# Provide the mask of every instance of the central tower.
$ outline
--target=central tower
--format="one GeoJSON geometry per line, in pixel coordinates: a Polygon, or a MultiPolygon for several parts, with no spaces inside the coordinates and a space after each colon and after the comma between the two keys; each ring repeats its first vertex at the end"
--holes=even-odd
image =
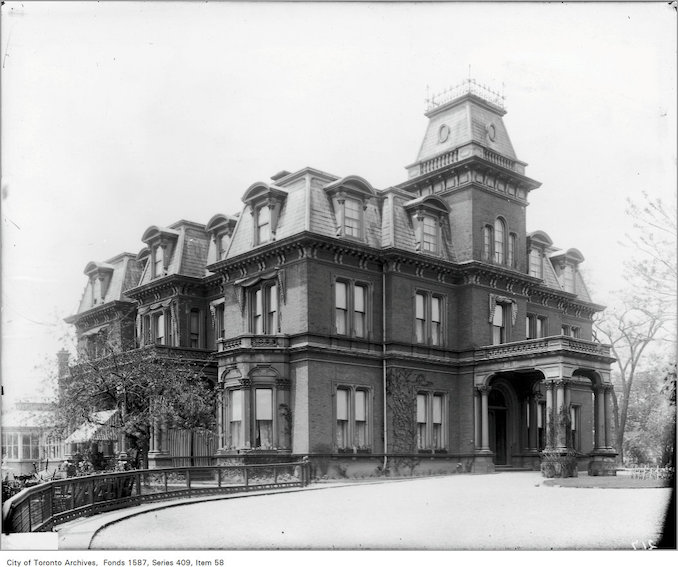
{"type": "Polygon", "coordinates": [[[452,235],[458,261],[484,261],[524,272],[526,232],[525,223],[525,210],[528,192],[539,187],[540,183],[525,176],[526,163],[518,159],[503,121],[505,113],[502,95],[469,79],[459,85],[429,99],[425,115],[429,120],[416,161],[407,167],[409,180],[398,187],[419,197],[435,193],[449,205],[452,235]]]}

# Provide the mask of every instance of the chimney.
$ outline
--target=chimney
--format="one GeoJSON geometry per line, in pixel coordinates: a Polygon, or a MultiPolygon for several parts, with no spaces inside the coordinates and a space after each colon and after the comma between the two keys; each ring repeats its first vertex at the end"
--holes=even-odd
{"type": "Polygon", "coordinates": [[[58,377],[62,378],[68,374],[69,370],[69,360],[70,354],[67,350],[63,349],[57,352],[58,368],[58,377]]]}

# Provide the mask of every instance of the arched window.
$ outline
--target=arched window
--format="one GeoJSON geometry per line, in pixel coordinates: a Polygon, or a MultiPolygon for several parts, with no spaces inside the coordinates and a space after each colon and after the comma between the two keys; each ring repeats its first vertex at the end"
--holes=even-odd
{"type": "Polygon", "coordinates": [[[502,219],[496,218],[494,226],[494,262],[500,264],[505,264],[505,254],[506,232],[506,228],[502,219]]]}

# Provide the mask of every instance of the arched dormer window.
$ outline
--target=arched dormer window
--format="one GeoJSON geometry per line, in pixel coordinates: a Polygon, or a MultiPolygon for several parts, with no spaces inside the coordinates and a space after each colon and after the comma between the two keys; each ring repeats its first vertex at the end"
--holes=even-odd
{"type": "Polygon", "coordinates": [[[536,231],[529,234],[527,239],[528,261],[528,272],[530,276],[542,279],[544,278],[543,269],[543,263],[546,250],[552,246],[553,242],[549,236],[544,231],[536,231]]]}
{"type": "Polygon", "coordinates": [[[569,293],[577,293],[576,282],[576,274],[580,263],[584,261],[584,258],[580,251],[574,248],[564,251],[558,251],[549,255],[563,290],[569,293]]]}
{"type": "Polygon", "coordinates": [[[348,176],[324,186],[325,192],[332,200],[336,223],[336,234],[340,237],[345,237],[362,241],[366,240],[364,214],[369,200],[377,194],[372,186],[364,179],[358,176],[348,176]]]}
{"type": "Polygon", "coordinates": [[[210,219],[206,226],[206,230],[210,234],[215,245],[215,261],[222,261],[226,256],[237,220],[237,218],[221,214],[217,214],[210,219]]]}
{"type": "Polygon", "coordinates": [[[275,240],[278,227],[278,220],[280,211],[287,196],[287,191],[281,188],[261,182],[258,182],[249,187],[243,198],[243,202],[250,207],[250,212],[253,218],[253,245],[256,246],[275,240]]]}
{"type": "Polygon", "coordinates": [[[415,247],[417,251],[433,255],[440,255],[442,248],[443,239],[442,232],[443,221],[449,213],[449,206],[441,199],[434,196],[424,196],[405,203],[404,208],[409,213],[415,236],[415,247]]]}
{"type": "Polygon", "coordinates": [[[151,260],[151,278],[157,278],[166,275],[173,248],[179,236],[179,232],[173,229],[151,226],[146,230],[142,236],[142,240],[149,248],[151,260]]]}
{"type": "Polygon", "coordinates": [[[109,284],[114,270],[113,266],[105,263],[93,262],[89,262],[85,268],[84,272],[90,281],[90,297],[92,306],[100,305],[104,303],[109,284]]]}

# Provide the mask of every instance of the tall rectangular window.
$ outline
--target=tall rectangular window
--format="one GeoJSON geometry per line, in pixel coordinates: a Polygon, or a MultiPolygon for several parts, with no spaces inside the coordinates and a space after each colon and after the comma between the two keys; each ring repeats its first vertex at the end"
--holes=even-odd
{"type": "Polygon", "coordinates": [[[255,441],[254,446],[260,448],[269,448],[273,447],[273,417],[272,410],[273,404],[272,389],[259,388],[255,390],[255,441]]]}
{"type": "Polygon", "coordinates": [[[538,278],[542,278],[542,260],[540,251],[536,249],[532,249],[529,254],[529,275],[538,278]]]}
{"type": "Polygon", "coordinates": [[[225,327],[224,323],[225,313],[225,307],[223,302],[215,306],[215,340],[222,339],[225,337],[225,327]]]}
{"type": "Polygon", "coordinates": [[[546,321],[544,317],[537,317],[536,320],[536,338],[543,338],[545,335],[545,331],[546,321]]]}
{"type": "Polygon", "coordinates": [[[338,280],[335,284],[335,321],[337,334],[346,335],[348,332],[348,305],[347,284],[338,280]]]}
{"type": "Polygon", "coordinates": [[[355,445],[360,448],[366,447],[368,444],[367,429],[367,402],[368,404],[367,392],[363,390],[356,390],[354,399],[355,403],[355,433],[354,437],[355,445]]]}
{"type": "Polygon", "coordinates": [[[349,434],[349,389],[339,388],[336,393],[336,417],[337,421],[336,430],[336,444],[339,449],[346,449],[350,447],[349,434]]]}
{"type": "Polygon", "coordinates": [[[506,307],[502,304],[496,304],[494,310],[492,325],[492,344],[494,345],[503,344],[506,340],[505,318],[506,307]]]}
{"type": "Polygon", "coordinates": [[[500,219],[496,219],[494,229],[494,261],[499,264],[503,264],[505,260],[505,253],[504,249],[505,245],[505,233],[506,231],[504,222],[500,219]]]}
{"type": "Polygon", "coordinates": [[[417,343],[426,343],[426,296],[421,293],[416,293],[415,298],[415,334],[417,343]]]}
{"type": "Polygon", "coordinates": [[[353,237],[360,238],[361,234],[360,227],[361,229],[361,204],[357,199],[345,198],[344,205],[344,235],[353,237]]]}
{"type": "Polygon", "coordinates": [[[200,348],[200,311],[197,309],[192,309],[189,316],[190,318],[190,348],[200,348]]]}
{"type": "Polygon", "coordinates": [[[153,327],[154,339],[156,344],[164,345],[166,343],[165,334],[165,317],[164,313],[158,313],[153,318],[153,327]]]}
{"type": "Polygon", "coordinates": [[[270,227],[270,223],[271,219],[269,206],[267,204],[256,208],[256,226],[257,244],[261,244],[269,241],[271,236],[270,227]]]}
{"type": "Polygon", "coordinates": [[[571,329],[569,325],[562,325],[561,328],[561,335],[568,336],[570,336],[571,332],[571,329]]]}
{"type": "Polygon", "coordinates": [[[354,319],[354,335],[362,338],[365,337],[366,307],[366,288],[359,285],[354,285],[354,301],[353,305],[354,319]]]}
{"type": "Polygon", "coordinates": [[[571,336],[574,338],[580,338],[580,327],[573,326],[572,328],[571,326],[571,336]]]}
{"type": "Polygon", "coordinates": [[[434,395],[432,398],[432,449],[441,449],[443,446],[443,396],[439,395],[434,395]]]}
{"type": "Polygon", "coordinates": [[[365,338],[368,336],[368,298],[368,288],[367,284],[358,283],[351,280],[347,281],[335,280],[335,328],[337,334],[365,338]]]}
{"type": "Polygon", "coordinates": [[[491,226],[487,225],[483,227],[483,260],[488,261],[492,259],[493,230],[491,226]]]}
{"type": "Polygon", "coordinates": [[[278,332],[278,290],[276,284],[264,284],[250,292],[251,302],[251,324],[252,333],[260,335],[263,334],[274,334],[278,332]]]}
{"type": "Polygon", "coordinates": [[[22,436],[22,459],[27,460],[39,460],[39,437],[37,433],[23,433],[22,436]]]}
{"type": "Polygon", "coordinates": [[[516,263],[515,261],[516,255],[515,257],[517,237],[515,233],[511,233],[509,236],[507,255],[508,253],[507,262],[508,267],[515,267],[516,263]]]}
{"type": "Polygon", "coordinates": [[[442,342],[442,319],[441,298],[433,296],[431,299],[431,344],[438,347],[442,342]]]}
{"type": "Polygon", "coordinates": [[[432,217],[427,216],[423,216],[422,222],[423,226],[422,228],[423,232],[422,237],[422,250],[428,252],[436,254],[438,251],[438,228],[436,220],[432,217]]]}
{"type": "Polygon", "coordinates": [[[428,418],[427,405],[427,396],[424,394],[418,394],[416,400],[416,418],[417,422],[416,424],[417,430],[416,428],[417,449],[423,449],[427,448],[427,444],[426,427],[428,418]]]}
{"type": "Polygon", "coordinates": [[[19,457],[19,433],[7,432],[2,434],[2,457],[13,460],[17,460],[19,457]]]}
{"type": "Polygon", "coordinates": [[[526,339],[529,340],[535,338],[534,333],[534,315],[527,314],[525,321],[526,329],[526,339]]]}
{"type": "Polygon", "coordinates": [[[230,431],[229,431],[231,440],[230,443],[231,447],[240,447],[243,445],[242,432],[242,401],[242,390],[229,390],[229,413],[230,431]]]}
{"type": "Polygon", "coordinates": [[[158,245],[154,249],[153,253],[154,257],[153,272],[152,277],[159,277],[163,275],[164,271],[164,259],[163,250],[162,246],[158,245]]]}

